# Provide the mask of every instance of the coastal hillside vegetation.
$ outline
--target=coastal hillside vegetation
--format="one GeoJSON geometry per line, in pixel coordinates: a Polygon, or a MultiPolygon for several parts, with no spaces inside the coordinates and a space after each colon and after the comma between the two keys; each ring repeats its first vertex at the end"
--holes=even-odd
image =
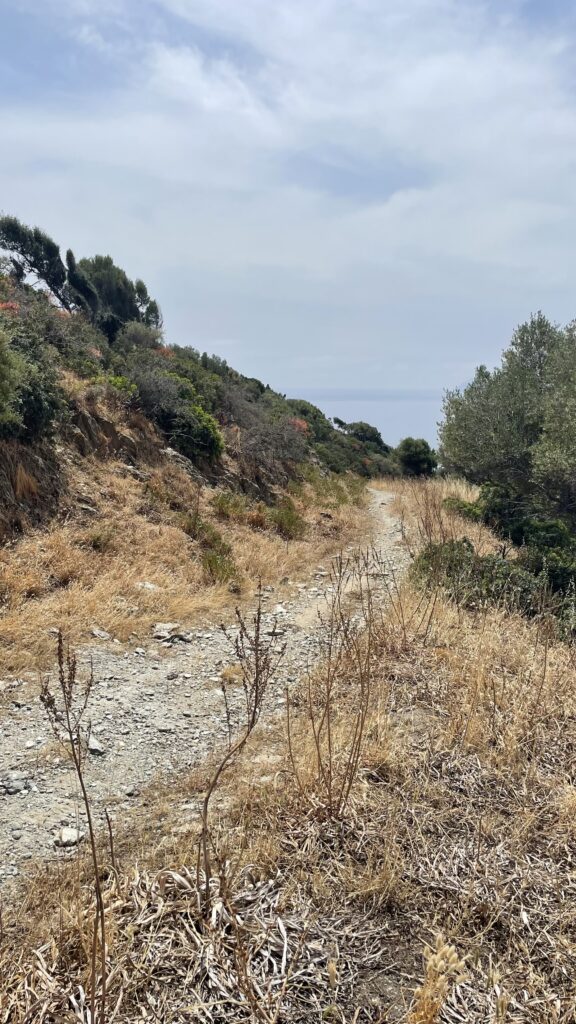
{"type": "Polygon", "coordinates": [[[71,403],[60,378],[65,370],[93,391],[105,391],[130,411],[139,411],[155,425],[169,446],[199,464],[216,465],[225,451],[238,454],[249,473],[267,472],[279,479],[298,475],[297,467],[310,459],[336,474],[351,471],[364,477],[380,476],[406,466],[407,472],[429,472],[434,464],[397,457],[376,428],[366,423],[331,422],[319,409],[307,401],[288,398],[257,379],[243,376],[219,357],[168,341],[164,336],[161,311],[142,280],[133,280],[107,255],[76,260],[70,248],[63,259],[58,245],[40,229],[27,227],[13,216],[0,216],[0,247],[6,254],[0,266],[0,436],[31,442],[49,437],[69,416],[71,403]]]}

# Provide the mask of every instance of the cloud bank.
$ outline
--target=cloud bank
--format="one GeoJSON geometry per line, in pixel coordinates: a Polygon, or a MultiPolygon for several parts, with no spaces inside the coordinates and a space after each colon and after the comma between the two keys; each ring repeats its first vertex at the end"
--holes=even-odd
{"type": "MultiPolygon", "coordinates": [[[[3,156],[0,167],[0,191],[3,210],[40,224],[80,255],[109,251],[134,276],[143,276],[162,304],[170,339],[214,352],[285,391],[334,389],[435,390],[463,382],[477,363],[494,361],[517,322],[539,307],[561,321],[573,317],[572,255],[576,230],[576,98],[573,68],[576,31],[570,5],[474,0],[281,0],[97,0],[25,0],[14,13],[6,2],[0,60],[3,156]]],[[[422,428],[432,437],[437,410],[423,395],[422,428]]],[[[398,436],[411,428],[399,423],[398,436]]]]}

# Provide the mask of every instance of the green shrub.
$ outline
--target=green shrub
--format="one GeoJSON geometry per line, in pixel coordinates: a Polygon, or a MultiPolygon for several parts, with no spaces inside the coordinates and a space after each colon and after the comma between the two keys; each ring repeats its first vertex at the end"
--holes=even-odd
{"type": "Polygon", "coordinates": [[[500,535],[510,540],[515,544],[522,544],[524,540],[526,527],[526,504],[524,499],[512,489],[504,486],[487,483],[481,486],[478,503],[482,510],[484,522],[500,535]]]}
{"type": "Polygon", "coordinates": [[[395,454],[403,474],[407,476],[431,476],[437,466],[437,459],[435,453],[427,441],[422,438],[405,437],[398,445],[395,454]]]}
{"type": "Polygon", "coordinates": [[[237,569],[231,556],[222,551],[211,548],[208,548],[202,552],[201,563],[206,576],[209,581],[214,584],[231,582],[237,579],[237,569]]]}
{"type": "Polygon", "coordinates": [[[542,611],[549,595],[545,579],[539,578],[516,562],[494,555],[479,556],[470,541],[465,539],[428,545],[417,558],[412,571],[420,580],[440,586],[455,600],[464,607],[479,608],[488,605],[498,605],[532,617],[542,611]]]}
{"type": "Polygon", "coordinates": [[[202,546],[201,564],[209,581],[213,583],[222,583],[229,582],[237,578],[237,570],[233,558],[232,548],[212,525],[204,522],[201,526],[199,532],[199,539],[202,546]]]}
{"type": "Polygon", "coordinates": [[[243,522],[246,520],[248,509],[248,502],[244,496],[234,492],[228,491],[220,491],[212,499],[211,503],[217,515],[222,519],[243,522]]]}
{"type": "Polygon", "coordinates": [[[206,579],[211,583],[223,583],[237,580],[238,571],[234,562],[232,548],[215,527],[204,520],[197,513],[185,513],[180,518],[180,526],[186,534],[200,543],[201,549],[201,563],[206,579]]]}
{"type": "Polygon", "coordinates": [[[18,404],[17,393],[22,370],[21,364],[12,350],[7,337],[4,333],[0,331],[0,429],[4,428],[7,432],[19,425],[19,418],[17,408],[18,404]]]}
{"type": "Polygon", "coordinates": [[[90,383],[97,386],[99,385],[111,388],[120,396],[125,400],[132,400],[136,398],[138,394],[138,389],[136,384],[127,377],[123,375],[111,374],[102,374],[93,377],[90,383]]]}
{"type": "Polygon", "coordinates": [[[520,551],[518,559],[523,568],[537,576],[545,579],[551,591],[555,593],[565,594],[576,585],[576,557],[573,551],[560,548],[547,549],[528,546],[520,551]]]}
{"type": "Polygon", "coordinates": [[[447,496],[443,502],[443,507],[448,511],[464,518],[475,522],[479,522],[483,521],[483,511],[478,503],[468,502],[455,496],[447,496]]]}
{"type": "Polygon", "coordinates": [[[528,544],[540,550],[553,549],[567,550],[575,548],[576,539],[564,522],[558,519],[546,520],[539,520],[533,519],[525,523],[523,540],[528,544]]]}
{"type": "Polygon", "coordinates": [[[287,540],[301,539],[304,536],[306,528],[306,523],[302,517],[298,512],[290,498],[284,498],[278,506],[269,510],[268,515],[270,521],[277,532],[287,540]]]}
{"type": "Polygon", "coordinates": [[[202,459],[213,462],[221,455],[224,446],[222,436],[214,418],[194,401],[194,389],[189,381],[173,373],[158,373],[149,367],[140,373],[136,373],[134,378],[137,385],[143,410],[159,427],[165,435],[169,444],[191,460],[202,459]]]}
{"type": "Polygon", "coordinates": [[[38,346],[37,341],[15,333],[9,345],[5,339],[3,346],[3,371],[0,366],[0,389],[3,381],[4,399],[0,398],[0,436],[17,438],[27,443],[42,437],[52,436],[54,422],[63,405],[62,394],[57,382],[56,372],[50,361],[48,353],[38,346]]]}

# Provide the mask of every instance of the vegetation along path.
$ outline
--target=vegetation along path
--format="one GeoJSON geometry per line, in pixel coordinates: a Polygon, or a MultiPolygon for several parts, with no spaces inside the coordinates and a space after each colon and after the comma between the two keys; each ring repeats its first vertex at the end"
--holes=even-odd
{"type": "MultiPolygon", "coordinates": [[[[234,675],[234,629],[226,636],[216,622],[189,630],[184,623],[158,623],[148,647],[117,643],[105,634],[96,645],[78,652],[78,674],[83,679],[93,666],[94,681],[88,712],[90,723],[86,770],[87,787],[97,822],[104,823],[104,808],[109,808],[115,822],[124,829],[141,813],[153,785],[167,785],[184,771],[200,766],[227,739],[228,721],[223,707],[222,678],[228,678],[232,726],[240,709],[243,689],[234,675]]],[[[11,710],[0,722],[0,886],[14,879],[33,858],[50,859],[73,856],[78,842],[82,842],[85,828],[74,771],[65,750],[56,742],[39,700],[20,690],[18,683],[6,683],[11,689],[11,710]]],[[[268,713],[282,710],[286,686],[297,681],[321,653],[322,629],[319,616],[331,597],[330,565],[321,565],[306,584],[284,581],[276,587],[266,587],[262,597],[264,631],[277,631],[278,642],[286,645],[286,652],[277,673],[268,706],[268,713]]],[[[371,488],[369,513],[373,521],[372,541],[391,577],[402,571],[408,557],[401,541],[401,526],[389,509],[392,495],[371,488]]]]}

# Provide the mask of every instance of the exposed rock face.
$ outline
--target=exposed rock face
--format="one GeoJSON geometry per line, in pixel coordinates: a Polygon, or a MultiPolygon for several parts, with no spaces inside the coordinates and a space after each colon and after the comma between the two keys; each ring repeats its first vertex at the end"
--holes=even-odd
{"type": "Polygon", "coordinates": [[[13,534],[23,532],[28,525],[36,525],[54,515],[57,510],[63,482],[58,456],[49,446],[43,446],[34,448],[15,441],[0,441],[0,542],[13,534]]]}
{"type": "Polygon", "coordinates": [[[71,420],[62,431],[64,439],[77,448],[81,455],[85,456],[94,453],[100,455],[114,455],[122,458],[128,462],[137,460],[139,448],[138,442],[128,433],[119,429],[115,424],[92,408],[72,406],[71,420]]]}
{"type": "MultiPolygon", "coordinates": [[[[71,404],[71,416],[69,421],[61,426],[59,434],[54,443],[47,441],[41,444],[29,445],[13,440],[0,440],[0,543],[32,527],[48,521],[56,515],[67,492],[67,466],[81,456],[96,455],[102,458],[111,456],[125,461],[127,472],[141,473],[131,465],[138,460],[158,463],[162,459],[160,442],[146,421],[131,433],[118,427],[111,420],[94,408],[71,404]]],[[[86,505],[78,507],[88,513],[97,511],[86,505]]]]}

